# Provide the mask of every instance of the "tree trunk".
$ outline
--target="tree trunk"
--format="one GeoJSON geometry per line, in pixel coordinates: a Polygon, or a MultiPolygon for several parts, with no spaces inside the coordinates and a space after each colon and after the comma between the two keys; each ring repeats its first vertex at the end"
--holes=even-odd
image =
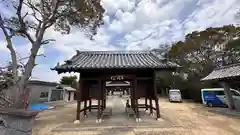
{"type": "Polygon", "coordinates": [[[14,98],[15,99],[11,99],[15,102],[14,103],[13,107],[16,108],[26,108],[24,101],[24,96],[29,96],[24,94],[26,94],[26,93],[28,81],[32,74],[32,71],[35,65],[35,60],[38,52],[41,46],[41,41],[42,41],[45,30],[44,25],[40,30],[39,34],[36,40],[32,45],[30,56],[26,65],[25,66],[24,72],[17,84],[14,87],[14,92],[11,92],[12,95],[10,96],[14,98]]]}
{"type": "Polygon", "coordinates": [[[228,108],[229,107],[231,110],[236,109],[235,106],[234,100],[231,92],[230,89],[229,85],[226,83],[222,82],[220,83],[223,88],[224,88],[224,92],[226,96],[228,108]]]}
{"type": "Polygon", "coordinates": [[[4,22],[0,14],[0,27],[2,30],[5,36],[6,41],[7,43],[7,47],[9,50],[11,55],[12,65],[11,64],[12,68],[13,78],[13,82],[16,83],[18,79],[18,75],[17,70],[18,67],[17,62],[17,58],[15,50],[14,50],[12,42],[11,37],[8,33],[4,25],[4,22]]]}

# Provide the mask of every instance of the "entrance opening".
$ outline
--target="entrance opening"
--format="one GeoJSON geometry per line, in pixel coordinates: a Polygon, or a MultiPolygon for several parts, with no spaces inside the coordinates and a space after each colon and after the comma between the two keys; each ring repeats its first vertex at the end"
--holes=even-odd
{"type": "Polygon", "coordinates": [[[105,85],[106,87],[107,96],[110,95],[114,95],[116,94],[120,96],[120,97],[124,95],[129,95],[130,93],[131,82],[129,81],[106,81],[105,85]]]}
{"type": "Polygon", "coordinates": [[[112,112],[111,121],[120,122],[122,121],[124,123],[128,118],[126,112],[126,107],[127,99],[129,102],[131,97],[130,93],[131,87],[132,86],[131,81],[127,81],[123,80],[124,81],[107,81],[103,84],[105,84],[106,98],[106,108],[111,108],[112,110],[112,112]]]}

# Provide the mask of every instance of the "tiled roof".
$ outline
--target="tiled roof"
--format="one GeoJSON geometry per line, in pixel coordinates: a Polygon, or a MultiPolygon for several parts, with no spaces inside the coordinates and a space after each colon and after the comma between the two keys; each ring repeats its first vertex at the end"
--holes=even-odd
{"type": "Polygon", "coordinates": [[[240,63],[238,64],[234,64],[227,66],[226,66],[219,68],[214,69],[209,75],[202,79],[203,81],[206,80],[213,80],[226,79],[228,78],[240,76],[240,63]]]}
{"type": "Polygon", "coordinates": [[[77,54],[74,56],[64,64],[62,65],[58,65],[53,69],[56,70],[67,70],[88,69],[108,69],[119,68],[117,69],[126,68],[166,68],[177,67],[178,65],[173,63],[164,61],[162,58],[149,51],[136,52],[136,51],[125,52],[105,51],[82,51],[84,52],[77,51],[77,54]]]}

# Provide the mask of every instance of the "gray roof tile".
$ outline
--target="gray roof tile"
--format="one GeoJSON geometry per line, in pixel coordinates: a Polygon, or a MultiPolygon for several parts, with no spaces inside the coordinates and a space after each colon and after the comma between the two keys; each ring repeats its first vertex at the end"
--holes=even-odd
{"type": "Polygon", "coordinates": [[[240,63],[238,64],[234,64],[227,66],[226,66],[219,68],[214,69],[209,75],[202,79],[203,81],[208,80],[213,80],[224,79],[234,77],[240,76],[240,63]]]}
{"type": "Polygon", "coordinates": [[[109,69],[114,68],[165,68],[178,67],[178,65],[171,62],[168,62],[164,61],[156,55],[155,54],[150,52],[151,51],[144,51],[138,52],[134,51],[126,52],[104,51],[82,51],[84,52],[77,51],[77,54],[73,56],[70,60],[66,61],[66,63],[62,65],[59,65],[54,68],[54,70],[75,69],[101,69],[105,68],[109,69]]]}

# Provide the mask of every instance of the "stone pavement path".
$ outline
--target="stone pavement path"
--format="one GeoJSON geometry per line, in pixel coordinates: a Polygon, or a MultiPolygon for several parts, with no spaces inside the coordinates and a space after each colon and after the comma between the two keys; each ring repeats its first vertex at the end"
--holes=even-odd
{"type": "MultiPolygon", "coordinates": [[[[119,124],[123,124],[127,121],[129,121],[129,120],[126,114],[125,113],[125,106],[126,100],[122,98],[119,97],[119,95],[115,95],[113,96],[109,96],[108,99],[109,102],[113,104],[109,105],[110,108],[111,106],[112,110],[112,116],[107,120],[105,121],[107,122],[116,123],[116,125],[119,124]]],[[[108,105],[106,106],[108,107],[108,105]]]]}

